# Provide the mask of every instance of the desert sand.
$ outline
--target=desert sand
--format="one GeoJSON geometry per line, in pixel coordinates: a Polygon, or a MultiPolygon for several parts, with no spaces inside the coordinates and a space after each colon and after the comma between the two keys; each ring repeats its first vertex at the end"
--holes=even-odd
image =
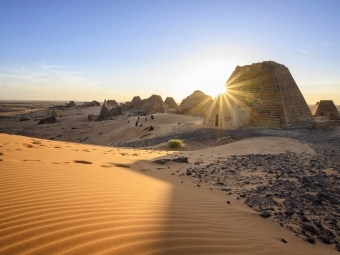
{"type": "Polygon", "coordinates": [[[288,150],[298,153],[315,153],[311,148],[291,139],[255,138],[224,145],[224,147],[182,152],[135,149],[125,149],[45,140],[5,134],[0,134],[0,187],[1,191],[0,232],[0,254],[274,254],[326,254],[335,253],[334,247],[323,244],[311,245],[290,231],[267,219],[260,218],[258,213],[246,206],[242,200],[234,200],[218,187],[206,184],[199,187],[188,179],[178,175],[179,171],[193,165],[198,158],[208,163],[224,156],[249,153],[249,144],[253,153],[281,153],[288,150]],[[173,159],[179,156],[188,157],[189,163],[185,164],[171,161],[164,165],[151,162],[156,159],[167,158],[173,159]],[[230,205],[225,202],[231,200],[230,205]],[[282,238],[288,242],[283,243],[282,238]]]}
{"type": "Polygon", "coordinates": [[[289,185],[296,185],[295,193],[301,191],[314,200],[320,192],[335,192],[330,189],[337,185],[338,167],[336,157],[339,144],[336,139],[340,131],[296,130],[256,129],[225,131],[204,128],[202,117],[171,114],[154,114],[155,119],[141,117],[137,128],[135,124],[137,116],[122,115],[112,120],[99,122],[87,120],[87,114],[98,114],[100,107],[76,107],[58,111],[58,123],[38,125],[34,118],[44,115],[44,110],[28,113],[32,120],[20,122],[18,115],[6,115],[0,121],[0,254],[274,254],[336,254],[337,230],[331,222],[336,220],[337,210],[330,198],[324,195],[322,203],[316,207],[305,205],[304,216],[299,213],[303,208],[298,203],[294,205],[295,215],[286,215],[288,209],[284,202],[290,200],[289,185]],[[326,230],[303,233],[303,218],[316,224],[320,221],[326,230]],[[184,146],[174,151],[167,146],[167,141],[174,138],[183,139],[184,146]],[[260,204],[253,203],[257,196],[276,198],[263,209],[260,204]],[[318,235],[327,235],[333,245],[328,245],[319,240],[318,235]],[[271,217],[263,219],[260,215],[263,210],[269,210],[271,217]],[[319,183],[314,190],[309,186],[308,181],[319,183]],[[179,163],[172,160],[182,158],[189,163],[179,163]],[[305,184],[300,181],[305,174],[305,184]],[[166,160],[161,165],[157,160],[166,160]],[[315,243],[308,243],[307,237],[315,243]],[[292,169],[297,172],[290,175],[292,169]]]}

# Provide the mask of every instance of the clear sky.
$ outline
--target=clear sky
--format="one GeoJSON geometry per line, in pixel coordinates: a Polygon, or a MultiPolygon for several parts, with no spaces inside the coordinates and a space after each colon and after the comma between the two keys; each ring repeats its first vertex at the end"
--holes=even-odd
{"type": "Polygon", "coordinates": [[[130,101],[135,94],[145,99],[153,94],[161,95],[164,99],[169,95],[179,102],[195,90],[200,90],[214,97],[225,89],[225,83],[237,65],[242,65],[271,60],[287,66],[309,104],[314,104],[321,99],[330,99],[340,105],[340,0],[283,0],[279,1],[271,0],[205,0],[171,0],[101,1],[71,0],[45,1],[23,0],[0,0],[0,99],[95,100],[114,99],[118,101],[130,101]]]}

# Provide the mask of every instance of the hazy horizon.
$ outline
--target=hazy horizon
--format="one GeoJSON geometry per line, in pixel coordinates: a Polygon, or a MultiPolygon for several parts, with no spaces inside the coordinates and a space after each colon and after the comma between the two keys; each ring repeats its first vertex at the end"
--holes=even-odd
{"type": "Polygon", "coordinates": [[[308,104],[312,105],[321,100],[333,100],[335,104],[340,104],[340,74],[338,70],[340,63],[340,2],[335,0],[321,1],[254,1],[246,0],[241,2],[232,0],[218,1],[84,1],[0,1],[0,32],[2,36],[0,43],[0,100],[19,100],[86,101],[112,99],[121,102],[130,101],[135,95],[145,99],[154,94],[161,95],[163,99],[173,97],[177,103],[198,89],[214,98],[225,89],[225,84],[237,65],[241,66],[271,60],[286,66],[290,71],[308,104]]]}

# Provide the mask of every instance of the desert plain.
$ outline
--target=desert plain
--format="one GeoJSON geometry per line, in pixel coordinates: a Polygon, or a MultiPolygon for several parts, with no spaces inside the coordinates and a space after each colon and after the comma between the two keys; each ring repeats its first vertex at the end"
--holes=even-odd
{"type": "Polygon", "coordinates": [[[38,125],[33,119],[36,115],[43,115],[45,109],[36,109],[28,114],[33,120],[19,122],[19,116],[7,113],[0,121],[0,254],[337,254],[340,240],[339,215],[340,128],[336,126],[322,130],[310,129],[260,129],[220,130],[204,127],[201,116],[195,116],[160,113],[154,114],[154,119],[142,117],[137,127],[135,123],[137,116],[122,115],[113,120],[98,122],[86,120],[88,115],[97,113],[101,107],[63,109],[57,123],[38,125]],[[185,145],[178,149],[168,148],[167,141],[171,139],[181,139],[185,145]]]}

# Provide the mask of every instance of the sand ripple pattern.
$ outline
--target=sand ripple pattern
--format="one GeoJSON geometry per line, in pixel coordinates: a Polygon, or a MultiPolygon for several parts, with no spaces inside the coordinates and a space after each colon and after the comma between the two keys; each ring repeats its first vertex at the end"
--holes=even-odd
{"type": "MultiPolygon", "coordinates": [[[[20,151],[14,149],[20,145],[8,142],[1,147],[0,180],[0,254],[163,254],[273,254],[273,250],[280,249],[283,243],[275,240],[263,238],[254,231],[258,228],[258,216],[253,213],[240,213],[224,202],[211,197],[208,192],[193,186],[183,185],[178,181],[168,181],[159,178],[155,178],[140,171],[134,170],[134,157],[125,161],[132,168],[112,166],[108,168],[101,166],[116,160],[110,156],[104,155],[98,147],[96,152],[84,152],[78,148],[66,148],[62,143],[58,143],[63,149],[54,149],[55,144],[45,142],[46,148],[23,147],[20,151]],[[93,164],[83,164],[79,161],[91,162],[93,164]]],[[[11,141],[16,138],[7,138],[11,141]]]]}

